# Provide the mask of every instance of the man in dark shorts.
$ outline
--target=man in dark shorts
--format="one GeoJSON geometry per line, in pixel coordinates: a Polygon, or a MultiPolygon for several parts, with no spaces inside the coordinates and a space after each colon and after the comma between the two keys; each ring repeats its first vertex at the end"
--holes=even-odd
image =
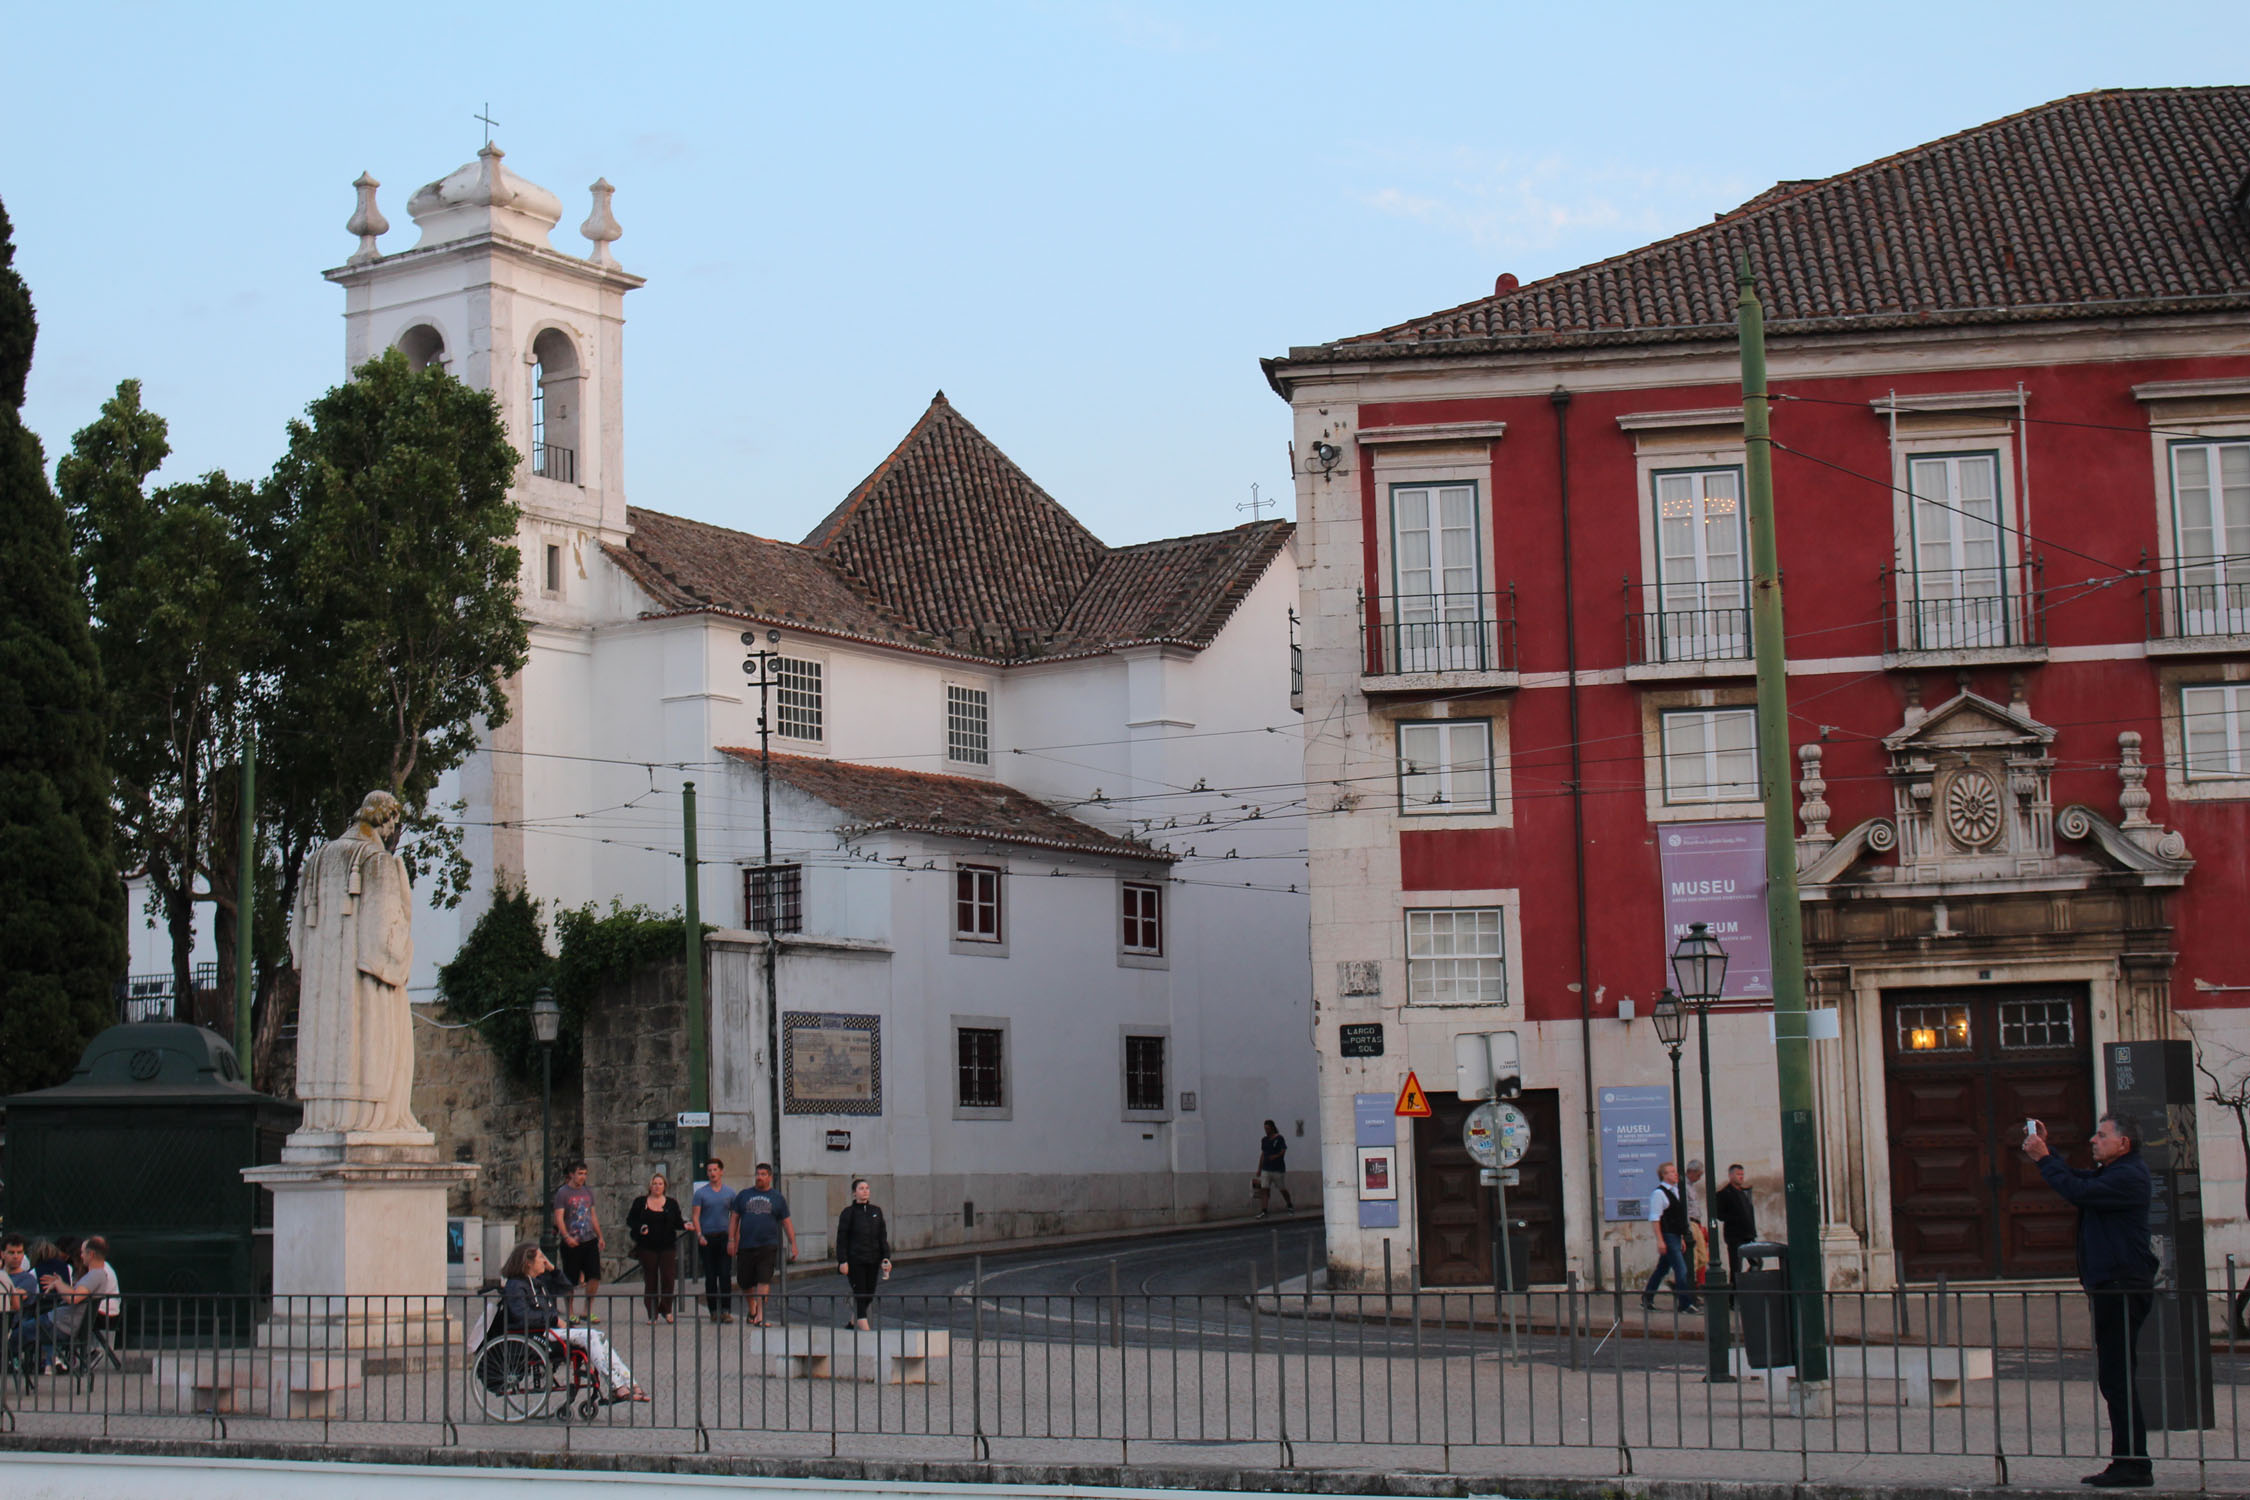
{"type": "Polygon", "coordinates": [[[1261,1139],[1258,1170],[1253,1179],[1253,1192],[1258,1204],[1257,1218],[1266,1218],[1269,1211],[1271,1194],[1277,1191],[1281,1194],[1286,1210],[1293,1211],[1293,1200],[1285,1184],[1287,1141],[1274,1120],[1263,1121],[1264,1131],[1261,1139]]]}
{"type": "MultiPolygon", "coordinates": [[[[603,1237],[593,1193],[588,1186],[588,1166],[582,1159],[568,1164],[565,1184],[556,1191],[552,1208],[553,1222],[561,1243],[556,1265],[563,1277],[578,1288],[583,1312],[574,1320],[582,1324],[597,1325],[601,1322],[595,1299],[600,1287],[603,1237]]],[[[563,1310],[568,1311],[569,1299],[565,1297],[563,1310]]]]}
{"type": "Polygon", "coordinates": [[[796,1258],[796,1241],[786,1197],[774,1188],[772,1166],[760,1162],[755,1169],[753,1185],[735,1196],[730,1209],[729,1249],[736,1259],[736,1278],[746,1297],[745,1322],[763,1326],[765,1303],[785,1241],[790,1261],[796,1258]]]}

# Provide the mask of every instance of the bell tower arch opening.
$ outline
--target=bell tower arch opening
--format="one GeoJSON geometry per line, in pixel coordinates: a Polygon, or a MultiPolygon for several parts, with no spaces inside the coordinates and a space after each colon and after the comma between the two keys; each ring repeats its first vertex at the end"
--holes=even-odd
{"type": "Polygon", "coordinates": [[[418,323],[402,332],[393,344],[404,355],[413,371],[420,372],[434,365],[442,370],[449,367],[443,335],[429,323],[418,323]]]}
{"type": "Polygon", "coordinates": [[[575,345],[562,329],[548,326],[532,342],[530,390],[531,405],[530,432],[531,467],[534,474],[564,484],[579,485],[578,468],[582,374],[575,345]]]}

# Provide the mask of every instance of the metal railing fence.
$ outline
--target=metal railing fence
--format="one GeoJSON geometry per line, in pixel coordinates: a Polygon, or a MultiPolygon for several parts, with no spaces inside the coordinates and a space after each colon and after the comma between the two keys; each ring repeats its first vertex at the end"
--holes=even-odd
{"type": "Polygon", "coordinates": [[[1516,594],[1512,584],[1506,591],[1361,597],[1363,676],[1512,672],[1517,670],[1516,594]]]}
{"type": "MultiPolygon", "coordinates": [[[[1664,1303],[1649,1313],[1634,1290],[1316,1289],[1264,1262],[1243,1266],[1239,1291],[1172,1294],[1101,1286],[1068,1292],[1002,1291],[976,1270],[950,1292],[878,1295],[867,1334],[846,1327],[852,1304],[841,1278],[802,1271],[772,1299],[768,1327],[706,1318],[700,1289],[681,1284],[670,1322],[651,1320],[639,1293],[606,1294],[600,1328],[523,1339],[494,1324],[497,1298],[194,1297],[132,1292],[98,1338],[50,1340],[11,1324],[0,1430],[115,1438],[143,1434],[350,1444],[725,1452],[809,1456],[1473,1470],[1544,1463],[1647,1472],[1672,1457],[1723,1452],[1735,1477],[1808,1478],[1837,1469],[1955,1483],[2023,1481],[2107,1457],[2088,1295],[2072,1290],[1926,1288],[1824,1294],[1833,1378],[1821,1392],[1738,1359],[1733,1383],[1706,1380],[1703,1317],[1664,1303]],[[628,1377],[649,1399],[605,1400],[628,1377]]],[[[2250,1361],[2232,1316],[2233,1286],[2209,1293],[2157,1293],[2135,1355],[2156,1464],[2194,1464],[2198,1486],[2250,1487],[2244,1420],[2250,1361]],[[2209,1362],[2182,1357],[2209,1328],[2209,1362]]],[[[1795,1293],[1744,1289],[1733,1312],[1753,1345],[1800,1324],[1795,1293]]]]}
{"type": "Polygon", "coordinates": [[[1886,652],[1958,651],[2044,646],[2045,593],[2039,586],[2021,587],[2017,568],[1996,566],[1978,569],[1930,570],[1883,568],[1880,583],[1887,597],[1896,586],[1897,599],[1886,615],[1886,652]]]}
{"type": "Polygon", "coordinates": [[[2146,588],[2149,639],[2188,639],[2250,635],[2250,555],[2239,554],[2174,560],[2152,569],[2146,588]]]}

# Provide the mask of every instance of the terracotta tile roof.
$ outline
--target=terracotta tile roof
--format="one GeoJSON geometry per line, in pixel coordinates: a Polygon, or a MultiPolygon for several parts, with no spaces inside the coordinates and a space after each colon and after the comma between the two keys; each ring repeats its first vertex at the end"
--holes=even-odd
{"type": "Polygon", "coordinates": [[[1057,651],[1107,648],[1134,642],[1176,642],[1200,648],[1208,645],[1289,540],[1292,524],[1267,520],[1229,530],[1164,540],[1113,550],[1060,625],[1055,645],[1057,651]]]}
{"type": "MultiPolygon", "coordinates": [[[[776,753],[770,760],[775,780],[842,811],[851,820],[846,831],[898,830],[957,839],[991,841],[1168,863],[1179,856],[1135,840],[1118,836],[1053,809],[1013,787],[994,781],[776,753]]],[[[720,747],[721,753],[756,766],[761,758],[753,747],[720,747]]]]}
{"type": "Polygon", "coordinates": [[[1748,253],[1774,333],[2155,314],[2250,307],[2250,87],[2099,91],[2065,98],[1825,179],[1782,183],[1708,225],[1623,255],[1366,335],[1293,351],[1267,367],[1346,360],[1723,337],[1734,321],[1736,264],[1748,253]]]}
{"type": "Polygon", "coordinates": [[[1295,527],[1279,520],[1111,550],[1100,542],[953,408],[940,392],[903,441],[800,546],[634,507],[627,514],[633,531],[625,544],[604,549],[665,614],[707,609],[874,642],[998,661],[1025,661],[1152,641],[1207,647],[1285,545],[1295,527]]]}
{"type": "Polygon", "coordinates": [[[804,541],[866,591],[925,634],[983,654],[1011,655],[1020,633],[1043,635],[1054,630],[1107,558],[1108,549],[949,403],[941,390],[902,442],[804,541]]]}
{"type": "Polygon", "coordinates": [[[606,546],[606,551],[665,613],[713,609],[778,623],[796,623],[855,638],[902,644],[918,643],[918,636],[881,612],[812,553],[799,546],[636,507],[628,507],[632,533],[624,546],[606,546]]]}

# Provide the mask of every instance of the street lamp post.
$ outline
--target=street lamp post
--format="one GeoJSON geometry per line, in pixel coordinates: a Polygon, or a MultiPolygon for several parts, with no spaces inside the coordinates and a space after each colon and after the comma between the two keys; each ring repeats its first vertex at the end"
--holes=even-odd
{"type": "MultiPolygon", "coordinates": [[[[1715,1144],[1708,1017],[1711,1006],[1722,994],[1728,957],[1705,923],[1696,922],[1674,948],[1671,963],[1679,991],[1697,1015],[1706,1174],[1703,1208],[1708,1258],[1704,1301],[1707,1325],[1707,1381],[1714,1383],[1733,1383],[1729,1357],[1731,1326],[1728,1307],[1729,1278],[1722,1255],[1721,1229],[1714,1209],[1716,1186],[1723,1176],[1715,1144]]],[[[1677,1061],[1675,1052],[1675,1091],[1677,1087],[1677,1061]]]]}
{"type": "Polygon", "coordinates": [[[783,1159],[780,1136],[782,1116],[778,972],[778,911],[781,899],[774,862],[773,847],[770,702],[772,690],[779,684],[781,632],[768,628],[762,645],[757,631],[744,631],[740,638],[747,652],[741,666],[747,681],[758,689],[759,706],[756,724],[759,740],[763,890],[763,971],[767,1003],[768,1079],[770,1135],[764,1152],[777,1184],[782,1181],[783,1159]]]}
{"type": "MultiPolygon", "coordinates": [[[[1683,1201],[1686,1190],[1684,1131],[1680,1081],[1681,1054],[1686,1032],[1686,1015],[1676,994],[1668,987],[1660,992],[1653,1009],[1652,1020],[1658,1040],[1668,1049],[1672,1073],[1673,1155],[1683,1201]]],[[[1675,1288],[1684,1296],[1693,1296],[1690,1287],[1675,1288]]]]}
{"type": "Polygon", "coordinates": [[[552,1052],[559,1035],[561,1012],[549,988],[542,986],[531,1007],[532,1026],[542,1054],[541,1191],[539,1214],[540,1242],[545,1249],[553,1251],[551,1203],[552,1193],[551,1109],[552,1052]]]}

